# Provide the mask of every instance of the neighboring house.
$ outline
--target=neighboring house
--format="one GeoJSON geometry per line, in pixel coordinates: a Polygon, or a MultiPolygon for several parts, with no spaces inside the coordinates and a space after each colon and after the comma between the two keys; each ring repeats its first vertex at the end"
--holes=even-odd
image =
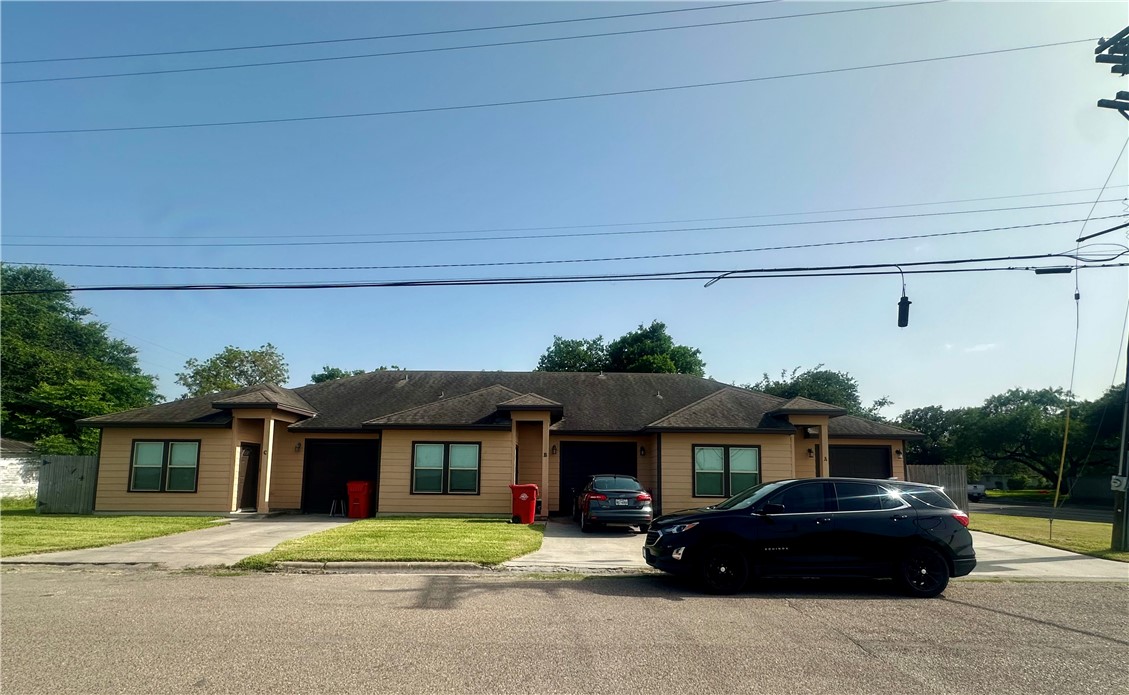
{"type": "Polygon", "coordinates": [[[36,495],[38,490],[39,468],[39,459],[32,444],[7,438],[0,438],[0,497],[23,497],[36,495]]]}
{"type": "Polygon", "coordinates": [[[512,482],[538,484],[544,500],[543,512],[570,513],[572,495],[593,472],[635,474],[653,494],[657,506],[668,511],[712,504],[758,481],[829,475],[904,478],[904,441],[921,435],[895,426],[847,415],[844,409],[800,397],[789,400],[688,375],[618,373],[380,371],[292,389],[262,385],[81,420],[79,425],[102,429],[95,510],[101,511],[189,511],[230,513],[237,510],[329,512],[333,500],[344,498],[347,480],[372,481],[377,513],[510,514],[512,482]]]}

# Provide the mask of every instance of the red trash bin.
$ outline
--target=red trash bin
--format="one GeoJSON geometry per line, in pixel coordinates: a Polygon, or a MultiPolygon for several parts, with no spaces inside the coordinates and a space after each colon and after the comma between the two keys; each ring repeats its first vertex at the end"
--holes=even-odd
{"type": "Polygon", "coordinates": [[[536,484],[509,484],[512,494],[512,523],[532,524],[534,521],[539,489],[536,484]]]}
{"type": "Polygon", "coordinates": [[[348,505],[348,518],[366,518],[371,516],[371,501],[372,497],[371,492],[372,489],[370,481],[347,481],[348,505]]]}

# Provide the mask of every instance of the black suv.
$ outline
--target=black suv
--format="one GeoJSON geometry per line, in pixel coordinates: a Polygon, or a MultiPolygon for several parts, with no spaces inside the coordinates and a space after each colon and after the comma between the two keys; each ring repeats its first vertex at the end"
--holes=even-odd
{"type": "Polygon", "coordinates": [[[820,478],[771,482],[755,486],[715,506],[661,516],[651,524],[643,551],[647,564],[667,572],[697,576],[706,591],[723,594],[740,592],[751,576],[852,576],[892,578],[911,596],[936,597],[946,588],[950,577],[969,575],[976,563],[967,517],[937,486],[898,481],[843,478],[820,478]]]}

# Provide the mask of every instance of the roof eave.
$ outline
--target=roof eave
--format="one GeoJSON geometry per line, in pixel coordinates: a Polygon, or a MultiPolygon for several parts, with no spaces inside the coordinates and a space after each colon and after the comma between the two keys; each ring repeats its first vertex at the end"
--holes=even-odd
{"type": "Polygon", "coordinates": [[[75,423],[77,427],[90,428],[194,428],[229,429],[232,421],[213,423],[185,422],[154,422],[150,421],[142,422],[95,422],[80,420],[75,423]]]}

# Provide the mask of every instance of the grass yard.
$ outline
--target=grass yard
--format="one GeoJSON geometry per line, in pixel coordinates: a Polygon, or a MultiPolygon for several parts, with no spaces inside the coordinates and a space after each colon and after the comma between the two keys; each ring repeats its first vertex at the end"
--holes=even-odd
{"type": "Polygon", "coordinates": [[[985,532],[1111,560],[1129,562],[1129,552],[1116,552],[1111,549],[1112,523],[1055,520],[1053,526],[1053,540],[1048,537],[1048,520],[1039,518],[986,514],[974,514],[969,525],[972,530],[985,532]]]}
{"type": "Polygon", "coordinates": [[[98,547],[167,535],[214,526],[216,517],[53,515],[36,514],[34,498],[5,498],[0,501],[0,558],[36,553],[98,547]]]}
{"type": "Polygon", "coordinates": [[[542,542],[544,526],[540,524],[529,526],[512,524],[506,519],[482,518],[445,518],[387,517],[361,520],[333,529],[282,543],[272,551],[244,559],[237,566],[247,568],[260,569],[282,561],[332,562],[337,561],[460,561],[484,564],[496,564],[539,549],[542,542]]]}

